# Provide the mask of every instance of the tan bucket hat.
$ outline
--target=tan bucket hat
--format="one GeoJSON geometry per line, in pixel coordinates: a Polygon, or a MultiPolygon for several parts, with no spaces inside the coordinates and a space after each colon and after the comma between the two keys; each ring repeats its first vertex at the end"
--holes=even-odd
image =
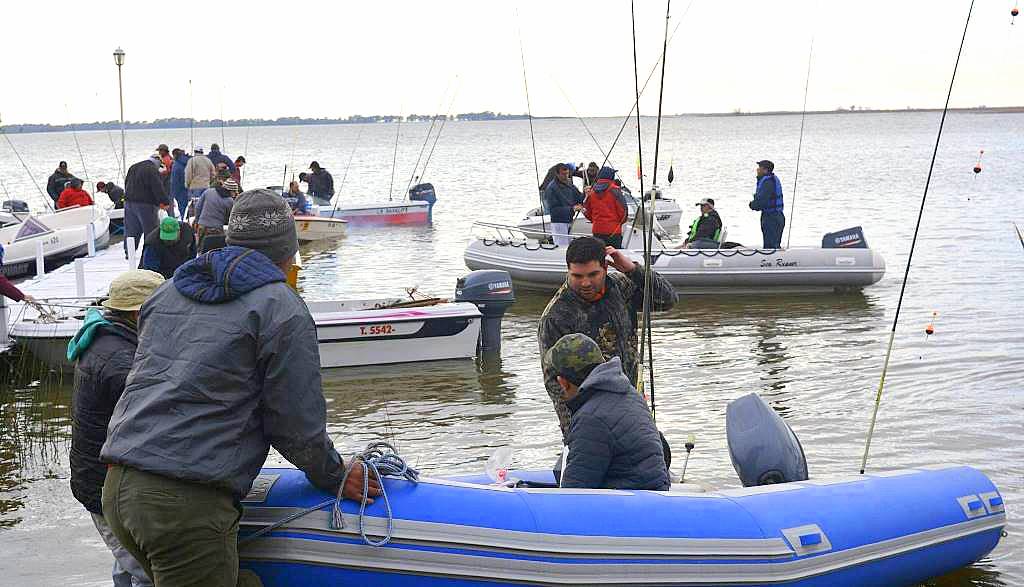
{"type": "Polygon", "coordinates": [[[101,303],[108,309],[123,311],[137,311],[150,296],[165,280],[161,274],[148,270],[136,269],[122,273],[111,282],[108,299],[101,303]]]}

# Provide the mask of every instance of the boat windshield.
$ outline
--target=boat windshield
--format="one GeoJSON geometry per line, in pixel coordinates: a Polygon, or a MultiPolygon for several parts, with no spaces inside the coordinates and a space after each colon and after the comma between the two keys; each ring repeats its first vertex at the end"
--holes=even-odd
{"type": "Polygon", "coordinates": [[[38,220],[30,216],[23,221],[14,239],[16,241],[46,233],[51,231],[48,227],[38,220]]]}

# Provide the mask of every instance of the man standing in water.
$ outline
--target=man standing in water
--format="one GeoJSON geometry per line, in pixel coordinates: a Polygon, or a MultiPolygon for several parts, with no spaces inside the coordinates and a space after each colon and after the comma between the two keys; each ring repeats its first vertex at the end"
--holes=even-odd
{"type": "MultiPolygon", "coordinates": [[[[101,459],[109,464],[102,495],[103,513],[115,535],[158,585],[234,587],[239,576],[237,542],[241,510],[239,502],[248,493],[272,446],[300,469],[314,486],[330,494],[359,500],[365,473],[364,464],[354,461],[344,487],[340,487],[346,468],[326,431],[326,414],[314,322],[303,300],[285,281],[298,245],[290,208],[280,196],[264,188],[241,193],[231,212],[226,246],[186,263],[142,306],[138,351],[123,394],[114,409],[101,459]]],[[[370,496],[380,495],[379,479],[368,482],[370,496]]]]}
{"type": "MultiPolygon", "coordinates": [[[[624,373],[632,385],[636,385],[638,359],[637,350],[636,314],[643,308],[644,269],[621,252],[592,237],[578,237],[566,248],[567,279],[543,311],[538,330],[538,339],[541,358],[564,335],[576,333],[586,334],[597,343],[606,359],[619,356],[624,373]],[[617,269],[619,273],[608,274],[608,264],[617,269]]],[[[564,440],[568,431],[570,418],[555,371],[542,360],[545,387],[554,405],[564,440]]],[[[652,311],[670,310],[678,298],[671,283],[652,271],[652,311]]]]}
{"type": "Polygon", "coordinates": [[[761,226],[763,237],[763,247],[767,249],[777,249],[781,247],[781,241],[785,224],[785,218],[783,210],[783,195],[781,182],[774,173],[774,163],[768,160],[758,161],[756,170],[757,180],[756,189],[753,200],[749,203],[749,207],[753,210],[761,212],[761,226]]]}

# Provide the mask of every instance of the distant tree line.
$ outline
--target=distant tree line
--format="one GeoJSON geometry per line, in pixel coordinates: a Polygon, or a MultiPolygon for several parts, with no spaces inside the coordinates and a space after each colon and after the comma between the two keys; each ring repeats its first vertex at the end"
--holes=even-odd
{"type": "MultiPolygon", "coordinates": [[[[463,121],[527,119],[527,114],[509,114],[486,111],[481,112],[455,114],[454,116],[440,115],[412,114],[407,116],[393,115],[352,115],[345,118],[320,118],[282,117],[274,119],[254,118],[227,120],[216,119],[194,120],[187,118],[163,118],[151,121],[125,121],[125,129],[157,129],[206,128],[259,126],[289,126],[379,123],[391,123],[400,120],[404,122],[428,122],[436,118],[463,121]]],[[[120,122],[116,120],[77,123],[61,125],[41,124],[13,124],[0,127],[5,133],[31,133],[100,130],[120,130],[120,122]]]]}

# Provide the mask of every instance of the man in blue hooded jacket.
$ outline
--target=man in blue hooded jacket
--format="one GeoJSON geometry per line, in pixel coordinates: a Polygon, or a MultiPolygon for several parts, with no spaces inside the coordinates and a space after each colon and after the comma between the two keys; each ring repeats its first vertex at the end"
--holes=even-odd
{"type": "Polygon", "coordinates": [[[550,227],[554,244],[561,246],[567,246],[571,239],[570,235],[574,214],[582,207],[583,197],[571,180],[571,170],[568,164],[559,164],[555,166],[556,174],[554,180],[547,184],[543,192],[543,200],[550,217],[550,227]]]}
{"type": "Polygon", "coordinates": [[[783,207],[783,195],[781,182],[774,172],[774,163],[768,160],[757,161],[757,180],[756,189],[753,199],[748,206],[753,210],[761,212],[761,226],[763,237],[763,247],[767,249],[777,249],[781,247],[781,241],[785,224],[785,219],[783,207]]]}
{"type": "Polygon", "coordinates": [[[181,149],[175,148],[172,152],[173,160],[170,177],[170,193],[178,208],[179,217],[183,220],[185,219],[190,198],[188,189],[185,179],[185,169],[188,163],[189,155],[181,149]]]}
{"type": "MultiPolygon", "coordinates": [[[[271,190],[257,189],[240,194],[229,217],[226,247],[208,252],[185,264],[142,306],[138,351],[123,394],[114,411],[101,456],[110,466],[103,489],[103,512],[117,538],[139,560],[157,585],[235,586],[238,575],[237,539],[241,500],[247,495],[272,446],[322,491],[355,499],[360,497],[365,467],[356,460],[344,487],[340,487],[346,467],[326,432],[326,407],[321,385],[316,329],[306,305],[284,279],[298,248],[294,219],[285,201],[271,190]]],[[[379,495],[379,480],[370,479],[369,495],[379,495]]]]}

